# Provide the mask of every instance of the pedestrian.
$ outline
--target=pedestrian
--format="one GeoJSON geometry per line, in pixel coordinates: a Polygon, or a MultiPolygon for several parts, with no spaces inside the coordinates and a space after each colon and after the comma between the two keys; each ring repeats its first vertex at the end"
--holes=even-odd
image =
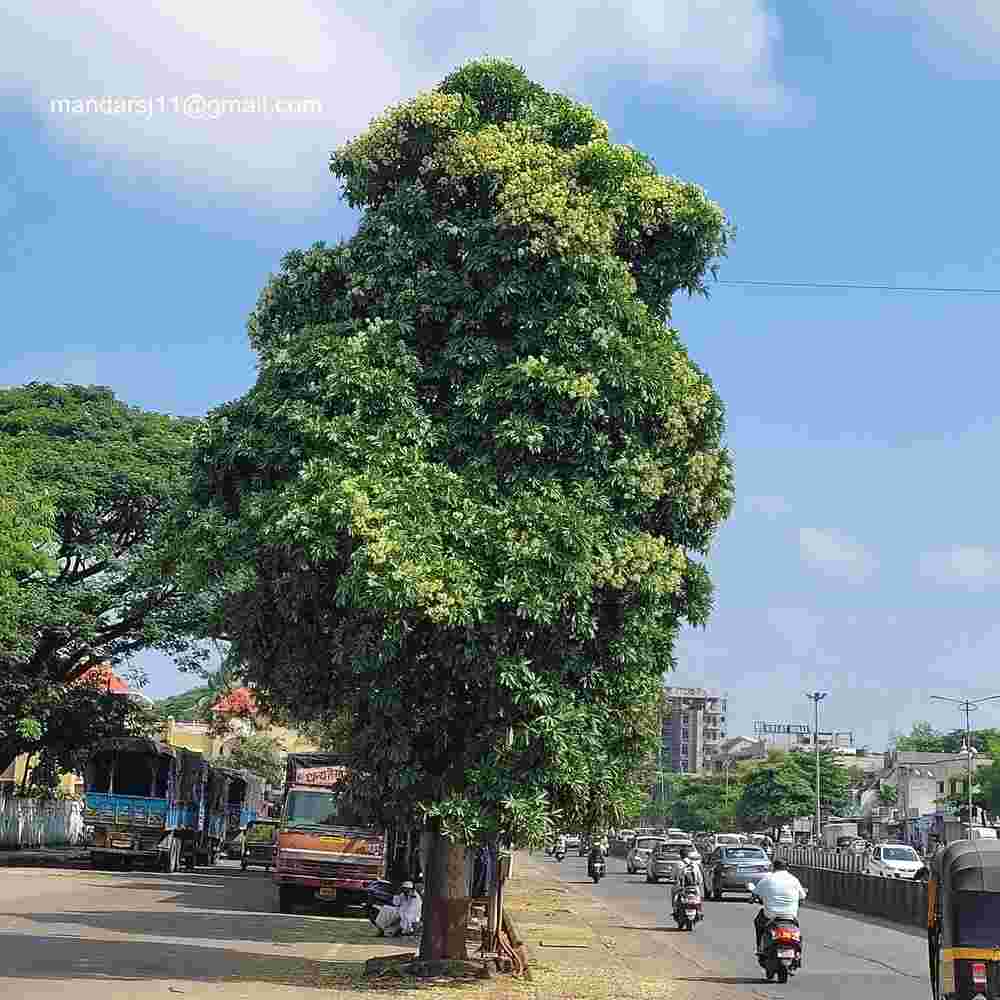
{"type": "Polygon", "coordinates": [[[402,883],[400,893],[393,896],[392,904],[382,906],[376,916],[375,924],[380,936],[384,935],[397,936],[414,934],[420,922],[422,913],[422,900],[412,881],[408,880],[402,883]]]}

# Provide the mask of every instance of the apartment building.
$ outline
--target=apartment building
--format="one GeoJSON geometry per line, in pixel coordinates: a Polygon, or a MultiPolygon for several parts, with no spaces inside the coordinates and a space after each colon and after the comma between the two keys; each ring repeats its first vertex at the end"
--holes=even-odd
{"type": "Polygon", "coordinates": [[[720,692],[702,688],[665,687],[664,693],[667,709],[662,724],[663,763],[665,769],[683,773],[695,773],[712,769],[712,760],[726,736],[727,698],[720,692]]]}

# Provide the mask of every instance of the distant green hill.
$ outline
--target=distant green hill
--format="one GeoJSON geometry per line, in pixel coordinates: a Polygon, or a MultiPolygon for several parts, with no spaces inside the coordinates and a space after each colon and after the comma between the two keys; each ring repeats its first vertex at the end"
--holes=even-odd
{"type": "Polygon", "coordinates": [[[173,696],[154,702],[154,710],[159,717],[164,720],[171,715],[176,721],[202,721],[202,716],[196,708],[199,701],[209,695],[212,690],[209,686],[199,686],[173,696]]]}

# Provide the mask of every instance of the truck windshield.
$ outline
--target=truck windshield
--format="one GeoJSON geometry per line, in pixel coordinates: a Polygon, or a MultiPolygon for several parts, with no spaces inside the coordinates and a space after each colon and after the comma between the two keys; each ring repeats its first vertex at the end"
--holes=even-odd
{"type": "Polygon", "coordinates": [[[294,790],[288,793],[284,814],[284,825],[290,827],[365,827],[369,825],[357,811],[341,799],[339,794],[330,790],[294,790]]]}

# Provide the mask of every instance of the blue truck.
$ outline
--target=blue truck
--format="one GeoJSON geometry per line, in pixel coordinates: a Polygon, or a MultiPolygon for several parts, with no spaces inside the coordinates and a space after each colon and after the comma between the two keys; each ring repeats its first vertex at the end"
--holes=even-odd
{"type": "Polygon", "coordinates": [[[186,841],[190,841],[204,822],[204,783],[207,773],[199,755],[176,749],[154,740],[136,737],[105,740],[92,754],[85,770],[85,820],[94,830],[91,858],[95,867],[130,867],[136,862],[155,865],[166,872],[178,870],[186,841]]]}
{"type": "Polygon", "coordinates": [[[229,852],[229,856],[239,858],[241,854],[241,838],[250,823],[265,816],[264,779],[246,770],[223,767],[218,767],[229,779],[229,783],[226,807],[226,826],[224,842],[229,852]]]}

